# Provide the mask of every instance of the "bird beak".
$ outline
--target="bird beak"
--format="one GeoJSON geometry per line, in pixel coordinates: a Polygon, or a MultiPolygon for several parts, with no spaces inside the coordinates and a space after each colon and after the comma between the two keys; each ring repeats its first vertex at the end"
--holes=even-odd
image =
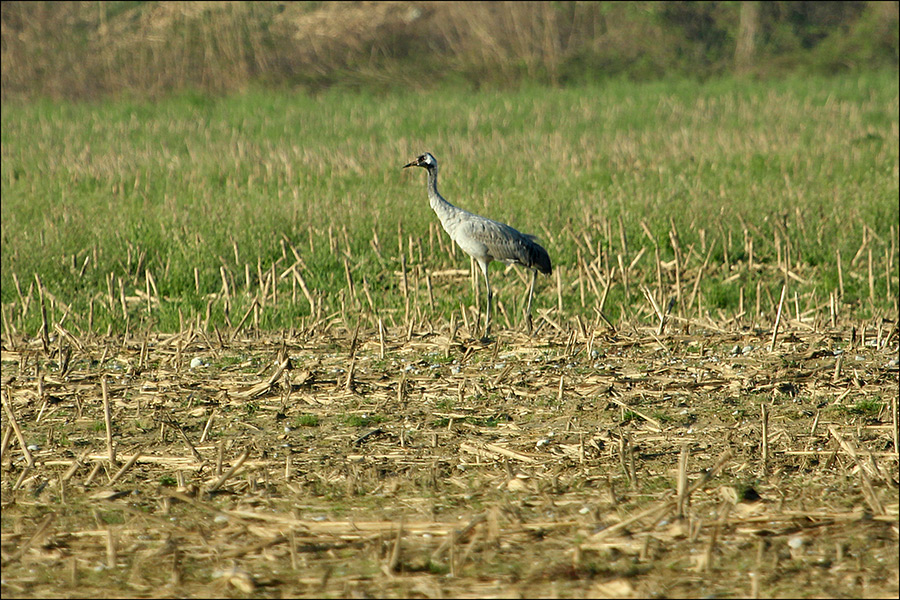
{"type": "Polygon", "coordinates": [[[417,162],[415,161],[413,161],[405,165],[404,166],[403,168],[405,168],[413,166],[417,166],[417,162]]]}

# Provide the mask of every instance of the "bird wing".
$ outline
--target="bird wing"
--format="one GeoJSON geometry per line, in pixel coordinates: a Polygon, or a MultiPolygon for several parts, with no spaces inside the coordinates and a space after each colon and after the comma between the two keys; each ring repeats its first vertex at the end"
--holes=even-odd
{"type": "Polygon", "coordinates": [[[522,233],[506,224],[476,215],[472,215],[460,220],[452,236],[462,249],[477,259],[483,259],[488,262],[495,260],[511,264],[518,264],[530,268],[535,268],[545,273],[549,273],[551,269],[549,257],[545,249],[537,243],[535,236],[522,233]]]}

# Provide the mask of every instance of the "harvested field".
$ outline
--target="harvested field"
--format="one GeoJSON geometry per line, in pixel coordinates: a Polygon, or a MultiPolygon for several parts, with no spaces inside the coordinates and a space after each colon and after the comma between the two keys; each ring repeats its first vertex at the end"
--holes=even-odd
{"type": "Polygon", "coordinates": [[[459,90],[373,95],[331,90],[313,96],[261,89],[225,99],[194,96],[101,103],[12,103],[3,110],[0,356],[3,597],[350,597],[646,597],[896,597],[898,590],[898,179],[898,80],[892,71],[827,78],[619,83],[561,89],[459,90]],[[553,276],[539,279],[533,334],[522,331],[527,272],[495,268],[494,343],[480,344],[480,285],[428,206],[423,182],[401,166],[422,151],[437,152],[449,201],[540,236],[552,256],[553,276]]]}
{"type": "Polygon", "coordinates": [[[837,596],[896,597],[898,585],[897,323],[883,320],[831,326],[785,318],[774,341],[772,329],[679,320],[657,327],[554,321],[553,311],[543,311],[534,336],[502,329],[492,345],[475,342],[463,324],[371,328],[334,317],[277,336],[245,330],[76,338],[59,325],[47,340],[9,336],[3,350],[2,556],[4,596],[461,597],[837,596]]]}

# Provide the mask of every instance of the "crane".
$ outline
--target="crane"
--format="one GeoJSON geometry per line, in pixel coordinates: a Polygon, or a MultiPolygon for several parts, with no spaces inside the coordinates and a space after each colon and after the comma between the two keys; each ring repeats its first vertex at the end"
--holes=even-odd
{"type": "Polygon", "coordinates": [[[453,205],[441,196],[437,188],[438,164],[434,156],[426,152],[402,167],[423,167],[427,173],[427,192],[431,207],[437,215],[444,229],[460,248],[478,263],[483,273],[487,297],[485,327],[483,340],[490,339],[492,292],[489,281],[488,270],[489,264],[495,260],[510,264],[517,264],[533,270],[525,315],[530,327],[532,297],[538,272],[548,274],[552,272],[551,260],[547,252],[538,242],[535,236],[522,233],[506,224],[474,214],[453,205]]]}

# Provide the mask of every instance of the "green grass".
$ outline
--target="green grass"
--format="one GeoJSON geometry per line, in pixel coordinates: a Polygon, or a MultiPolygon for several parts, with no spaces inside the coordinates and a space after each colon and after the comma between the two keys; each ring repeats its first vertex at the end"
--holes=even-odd
{"type": "MultiPolygon", "coordinates": [[[[683,268],[697,270],[710,255],[693,308],[727,316],[737,314],[742,286],[745,310],[754,307],[759,282],[762,311],[771,312],[770,295],[777,301],[784,275],[776,266],[780,251],[806,283],[791,281],[805,311],[825,301],[838,286],[836,253],[842,256],[845,313],[861,319],[897,307],[898,81],[896,73],[767,81],[616,83],[569,89],[523,88],[517,91],[396,93],[382,96],[333,91],[315,97],[260,91],[218,100],[192,94],[155,103],[131,102],[7,104],[2,113],[2,277],[3,325],[33,336],[42,323],[34,283],[36,273],[53,298],[46,298],[51,323],[68,311],[67,326],[85,331],[92,302],[94,331],[120,331],[137,324],[165,331],[179,330],[185,320],[236,325],[274,268],[276,279],[295,263],[323,312],[369,310],[363,283],[386,324],[404,318],[406,301],[399,276],[401,246],[412,286],[414,269],[468,268],[468,257],[440,251],[441,231],[425,197],[424,173],[400,167],[420,152],[432,151],[441,163],[440,190],[451,202],[541,236],[562,276],[565,314],[592,317],[597,295],[585,282],[587,300],[582,308],[577,258],[598,261],[602,273],[645,252],[631,270],[628,293],[617,275],[603,310],[612,319],[628,318],[647,308],[639,284],[656,289],[655,243],[663,263],[675,259],[669,231],[677,229],[683,268]],[[161,301],[147,307],[148,273],[161,301]],[[870,296],[867,250],[872,249],[874,297],[870,296]],[[748,269],[747,239],[752,237],[755,270],[748,269]],[[350,268],[355,298],[347,290],[344,260],[350,268]],[[870,243],[855,262],[865,231],[870,243]],[[222,295],[224,273],[231,297],[222,295]]],[[[287,328],[312,311],[291,273],[278,281],[277,303],[269,299],[250,323],[265,329],[287,328]]],[[[434,316],[443,319],[473,300],[469,280],[434,280],[434,316]]],[[[494,265],[492,284],[512,317],[517,318],[524,282],[494,265]]],[[[535,306],[552,307],[557,303],[555,280],[542,279],[535,306]]],[[[423,276],[418,280],[417,306],[431,312],[423,276]]],[[[674,269],[662,272],[666,294],[673,294],[674,269]]],[[[683,282],[685,312],[693,281],[683,282]]]]}
{"type": "Polygon", "coordinates": [[[880,414],[886,404],[878,398],[868,398],[856,401],[853,405],[833,405],[831,409],[844,414],[871,418],[875,418],[880,414]]]}
{"type": "Polygon", "coordinates": [[[315,415],[308,414],[304,414],[297,417],[294,422],[294,427],[317,427],[319,424],[319,417],[315,415]]]}
{"type": "Polygon", "coordinates": [[[381,415],[361,415],[351,414],[342,416],[342,420],[347,426],[354,427],[366,427],[382,423],[385,419],[385,417],[381,415]]]}

